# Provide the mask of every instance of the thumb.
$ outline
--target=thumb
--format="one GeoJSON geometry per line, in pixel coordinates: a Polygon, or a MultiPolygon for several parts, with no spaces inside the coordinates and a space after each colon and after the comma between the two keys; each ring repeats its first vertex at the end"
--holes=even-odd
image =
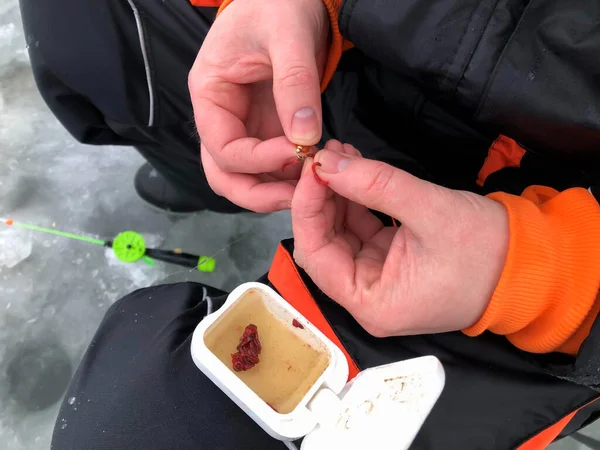
{"type": "Polygon", "coordinates": [[[328,182],[328,186],[338,194],[356,203],[381,212],[399,220],[418,234],[430,228],[434,231],[434,219],[444,206],[444,188],[415,177],[404,171],[378,161],[342,154],[328,150],[321,150],[315,157],[315,161],[321,164],[316,170],[319,177],[328,182]]]}
{"type": "Polygon", "coordinates": [[[296,36],[288,32],[283,40],[275,40],[269,50],[273,71],[273,93],[279,117],[286,136],[293,143],[299,145],[313,145],[320,141],[322,118],[319,75],[317,65],[314,40],[309,33],[301,32],[300,28],[296,36]]]}

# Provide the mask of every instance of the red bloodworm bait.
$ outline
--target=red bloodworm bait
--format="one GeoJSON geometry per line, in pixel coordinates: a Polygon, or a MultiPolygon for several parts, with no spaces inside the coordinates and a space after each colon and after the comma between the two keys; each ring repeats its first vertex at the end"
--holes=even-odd
{"type": "Polygon", "coordinates": [[[312,169],[314,176],[315,180],[320,184],[324,186],[327,186],[329,182],[322,179],[321,179],[316,171],[316,168],[321,166],[321,163],[317,162],[316,162],[312,164],[312,169]]]}
{"type": "Polygon", "coordinates": [[[237,347],[237,352],[231,355],[232,359],[232,364],[234,371],[245,371],[252,368],[260,362],[258,355],[262,352],[262,347],[258,335],[257,327],[253,324],[249,324],[245,329],[237,347]]]}
{"type": "Polygon", "coordinates": [[[304,326],[299,322],[295,319],[293,319],[292,324],[293,326],[297,328],[304,329],[304,326]]]}
{"type": "Polygon", "coordinates": [[[293,166],[300,162],[300,160],[298,160],[297,158],[283,165],[283,166],[281,170],[284,172],[286,168],[293,166]]]}

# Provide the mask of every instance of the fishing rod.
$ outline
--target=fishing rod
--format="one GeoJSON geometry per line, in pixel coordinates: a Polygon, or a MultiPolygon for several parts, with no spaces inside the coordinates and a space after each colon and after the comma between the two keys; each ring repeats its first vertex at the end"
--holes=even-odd
{"type": "Polygon", "coordinates": [[[112,240],[103,240],[75,234],[54,229],[41,227],[29,224],[18,222],[11,219],[0,219],[0,222],[8,226],[30,230],[85,242],[107,248],[111,248],[116,258],[125,263],[134,263],[141,260],[150,265],[154,265],[156,259],[157,260],[197,270],[203,272],[212,272],[215,270],[216,262],[214,258],[207,256],[199,256],[184,252],[180,249],[167,250],[148,248],[142,235],[134,231],[124,231],[120,233],[112,240]]]}

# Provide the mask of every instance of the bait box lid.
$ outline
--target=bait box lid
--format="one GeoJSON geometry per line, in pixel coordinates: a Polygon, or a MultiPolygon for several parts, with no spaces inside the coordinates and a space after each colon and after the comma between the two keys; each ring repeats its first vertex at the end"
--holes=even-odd
{"type": "Polygon", "coordinates": [[[445,378],[441,364],[435,357],[429,356],[398,362],[365,370],[347,384],[348,364],[341,350],[278,294],[272,288],[260,283],[245,283],[233,290],[223,306],[217,311],[205,317],[196,328],[192,337],[191,352],[193,360],[197,367],[273,438],[285,441],[291,441],[303,437],[302,450],[316,450],[330,448],[349,448],[408,449],[443,389],[445,378]],[[259,292],[268,310],[277,318],[289,325],[289,329],[298,335],[307,336],[312,346],[318,345],[328,354],[329,362],[324,371],[291,413],[279,414],[264,401],[208,348],[205,341],[206,333],[220,324],[231,309],[244,300],[250,291],[259,292]],[[309,332],[305,334],[290,325],[294,318],[309,332]]]}
{"type": "Polygon", "coordinates": [[[309,408],[319,415],[319,425],[311,432],[306,435],[302,443],[301,450],[317,450],[338,448],[351,449],[405,450],[409,448],[440,395],[445,383],[445,374],[442,366],[438,359],[431,355],[367,369],[361,372],[336,396],[330,394],[325,390],[320,390],[309,404],[309,408]]]}

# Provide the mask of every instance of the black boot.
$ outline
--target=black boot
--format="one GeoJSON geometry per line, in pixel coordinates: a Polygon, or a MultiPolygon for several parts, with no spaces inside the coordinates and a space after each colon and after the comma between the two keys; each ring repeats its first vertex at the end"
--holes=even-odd
{"type": "Polygon", "coordinates": [[[182,214],[191,214],[206,209],[202,202],[182,193],[178,191],[158,172],[150,164],[145,163],[138,171],[135,177],[134,186],[137,193],[145,202],[154,207],[169,213],[182,214]]]}

